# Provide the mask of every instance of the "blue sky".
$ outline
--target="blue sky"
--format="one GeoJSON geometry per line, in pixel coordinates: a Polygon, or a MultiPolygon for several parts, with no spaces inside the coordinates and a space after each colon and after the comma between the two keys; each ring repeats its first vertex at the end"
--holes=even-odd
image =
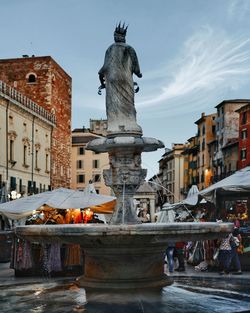
{"type": "MultiPolygon", "coordinates": [[[[1,15],[0,23],[1,31],[1,39],[0,59],[20,57],[24,54],[39,56],[50,55],[63,67],[73,80],[72,128],[89,126],[89,119],[105,118],[105,96],[96,94],[99,82],[97,73],[103,63],[105,51],[113,41],[113,31],[117,22],[124,21],[128,24],[127,43],[134,47],[137,53],[143,77],[134,79],[139,83],[140,91],[136,96],[137,121],[143,128],[144,136],[161,139],[168,148],[173,143],[184,142],[196,133],[196,121],[203,111],[207,114],[215,112],[214,106],[226,99],[250,98],[250,0],[125,0],[0,0],[1,15]]],[[[148,169],[148,178],[158,171],[158,161],[165,150],[161,150],[143,155],[143,167],[148,169]]]]}

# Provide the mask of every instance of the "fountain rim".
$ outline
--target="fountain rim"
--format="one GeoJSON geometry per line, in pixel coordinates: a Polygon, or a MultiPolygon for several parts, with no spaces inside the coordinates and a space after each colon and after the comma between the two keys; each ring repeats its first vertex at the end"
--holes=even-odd
{"type": "Polygon", "coordinates": [[[209,232],[222,233],[230,233],[233,229],[233,223],[203,222],[178,222],[176,223],[157,223],[135,224],[122,224],[114,225],[92,224],[67,224],[45,225],[47,224],[39,225],[33,225],[17,226],[14,232],[18,235],[26,234],[35,235],[51,235],[51,233],[59,235],[83,235],[98,236],[103,235],[107,236],[122,235],[146,235],[175,234],[177,231],[180,235],[188,231],[192,233],[205,233],[209,232]]]}

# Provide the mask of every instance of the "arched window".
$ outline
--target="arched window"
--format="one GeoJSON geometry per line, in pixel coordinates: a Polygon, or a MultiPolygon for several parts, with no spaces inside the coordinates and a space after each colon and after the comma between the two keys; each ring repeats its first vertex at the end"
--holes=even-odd
{"type": "Polygon", "coordinates": [[[27,83],[33,84],[31,83],[36,83],[37,79],[37,75],[33,72],[29,72],[26,76],[27,83]]]}
{"type": "Polygon", "coordinates": [[[28,77],[28,83],[35,83],[36,81],[36,76],[34,74],[30,74],[28,77]]]}

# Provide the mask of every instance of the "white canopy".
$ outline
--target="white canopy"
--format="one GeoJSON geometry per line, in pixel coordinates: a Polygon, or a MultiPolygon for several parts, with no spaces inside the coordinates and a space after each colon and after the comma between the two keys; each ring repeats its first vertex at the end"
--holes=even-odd
{"type": "Polygon", "coordinates": [[[238,197],[246,195],[249,196],[250,194],[250,166],[249,166],[240,170],[220,181],[199,192],[199,194],[207,200],[211,202],[216,202],[216,197],[219,196],[230,197],[234,196],[235,197],[239,196],[238,197]]]}
{"type": "MultiPolygon", "coordinates": [[[[197,186],[196,185],[192,185],[187,195],[187,198],[186,198],[180,202],[172,204],[166,203],[163,205],[162,210],[179,209],[177,208],[188,206],[194,206],[198,204],[199,202],[199,191],[197,186]]],[[[205,199],[200,202],[204,203],[205,199]]]]}
{"type": "Polygon", "coordinates": [[[45,192],[4,203],[0,204],[0,213],[9,218],[17,220],[23,218],[32,214],[33,210],[38,210],[44,205],[54,208],[60,209],[79,208],[83,208],[100,205],[114,201],[116,198],[111,196],[107,196],[101,195],[87,191],[85,192],[77,190],[67,189],[63,188],[59,188],[52,191],[45,192]]]}

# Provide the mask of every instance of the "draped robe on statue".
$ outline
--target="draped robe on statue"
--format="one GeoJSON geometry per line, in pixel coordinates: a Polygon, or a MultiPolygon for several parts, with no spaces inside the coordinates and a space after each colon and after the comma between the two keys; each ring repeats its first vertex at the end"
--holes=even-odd
{"type": "Polygon", "coordinates": [[[103,67],[99,70],[99,75],[103,76],[105,81],[106,95],[106,111],[108,123],[108,132],[120,132],[122,131],[142,133],[141,127],[136,123],[136,112],[134,104],[134,90],[133,73],[137,75],[141,75],[137,56],[135,50],[130,46],[125,43],[119,42],[113,44],[107,49],[103,67]]]}

